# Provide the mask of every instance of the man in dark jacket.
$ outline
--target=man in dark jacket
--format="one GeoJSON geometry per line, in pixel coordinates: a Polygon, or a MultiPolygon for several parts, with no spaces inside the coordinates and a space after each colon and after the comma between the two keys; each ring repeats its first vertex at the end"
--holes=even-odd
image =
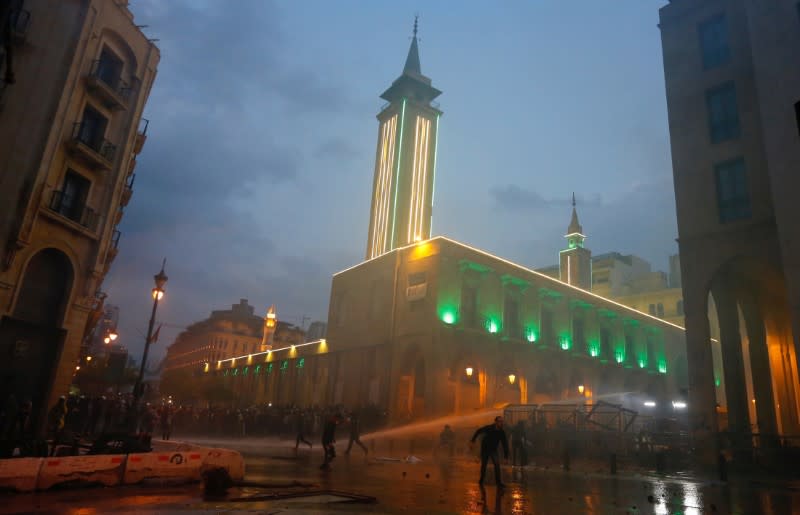
{"type": "Polygon", "coordinates": [[[470,442],[472,446],[478,437],[482,435],[481,448],[481,467],[479,484],[483,485],[488,460],[491,459],[494,467],[497,487],[502,487],[506,486],[502,483],[498,452],[498,444],[502,444],[505,458],[507,460],[509,455],[508,440],[503,428],[503,417],[497,416],[492,424],[479,428],[474,434],[470,442]]]}
{"type": "Polygon", "coordinates": [[[335,436],[336,426],[341,423],[342,420],[339,414],[334,414],[324,424],[322,431],[322,443],[324,454],[324,461],[320,468],[322,469],[326,469],[330,468],[330,462],[336,457],[335,446],[335,436]]]}

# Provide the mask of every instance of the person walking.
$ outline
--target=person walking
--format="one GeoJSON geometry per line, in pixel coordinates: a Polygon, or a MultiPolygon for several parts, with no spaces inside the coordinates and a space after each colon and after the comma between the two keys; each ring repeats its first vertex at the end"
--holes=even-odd
{"type": "Polygon", "coordinates": [[[520,420],[511,428],[512,460],[512,467],[518,465],[523,466],[527,465],[526,438],[524,421],[520,420]]]}
{"type": "Polygon", "coordinates": [[[314,445],[309,441],[305,439],[306,419],[302,411],[298,410],[295,415],[296,435],[296,442],[295,451],[297,451],[301,442],[309,446],[310,450],[314,445]]]}
{"type": "Polygon", "coordinates": [[[496,486],[500,488],[505,486],[502,481],[497,445],[502,443],[505,459],[507,460],[509,456],[508,440],[503,427],[503,417],[497,416],[492,424],[481,427],[475,432],[470,441],[470,447],[472,447],[478,437],[482,436],[481,445],[481,464],[479,485],[484,484],[485,473],[488,460],[491,459],[495,470],[496,486]]]}
{"type": "Polygon", "coordinates": [[[361,442],[360,437],[360,421],[359,417],[357,413],[352,413],[350,419],[350,426],[349,443],[344,455],[349,455],[351,449],[354,442],[362,448],[365,454],[368,454],[368,450],[366,446],[361,442]]]}
{"type": "Polygon", "coordinates": [[[322,443],[324,454],[324,461],[320,468],[323,469],[329,469],[331,461],[336,457],[335,448],[335,435],[336,427],[342,420],[339,414],[335,414],[328,418],[323,426],[322,435],[322,443]]]}
{"type": "Polygon", "coordinates": [[[449,425],[445,425],[442,431],[439,436],[439,443],[434,452],[434,455],[436,455],[440,449],[444,449],[448,457],[452,457],[454,453],[456,437],[455,433],[449,425]]]}

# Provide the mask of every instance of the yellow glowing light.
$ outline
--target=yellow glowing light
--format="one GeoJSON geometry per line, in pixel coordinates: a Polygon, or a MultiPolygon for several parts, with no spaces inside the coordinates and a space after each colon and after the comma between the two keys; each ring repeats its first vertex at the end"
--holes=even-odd
{"type": "Polygon", "coordinates": [[[261,356],[266,356],[268,360],[274,352],[291,351],[293,346],[295,349],[302,347],[319,344],[327,346],[326,340],[321,339],[313,341],[275,349],[268,350],[263,352],[255,353],[251,355],[244,355],[223,359],[218,362],[220,365],[225,362],[230,361],[232,366],[235,366],[236,360],[246,358],[250,356],[256,357],[261,356]]]}
{"type": "Polygon", "coordinates": [[[378,175],[375,186],[375,195],[373,202],[372,232],[370,246],[370,257],[375,257],[380,255],[386,250],[388,222],[391,201],[392,179],[392,173],[394,162],[397,115],[395,115],[382,125],[381,130],[380,152],[378,166],[378,175]]]}
{"type": "Polygon", "coordinates": [[[118,335],[117,333],[112,331],[108,336],[109,337],[111,341],[115,341],[118,337],[118,335]]]}
{"type": "Polygon", "coordinates": [[[411,197],[409,207],[409,213],[407,235],[407,241],[420,241],[423,237],[425,200],[425,195],[427,187],[427,168],[431,121],[421,116],[417,116],[416,123],[412,174],[411,197]]]}
{"type": "Polygon", "coordinates": [[[471,367],[466,367],[465,372],[468,377],[471,377],[473,374],[473,368],[471,367]]]}
{"type": "Polygon", "coordinates": [[[515,383],[516,377],[514,373],[508,375],[508,380],[511,385],[512,385],[515,383]]]}
{"type": "Polygon", "coordinates": [[[86,359],[87,362],[92,360],[92,356],[87,356],[86,359]]]}
{"type": "Polygon", "coordinates": [[[581,384],[581,385],[578,386],[578,392],[581,394],[583,394],[585,390],[585,386],[581,384]]]}
{"type": "Polygon", "coordinates": [[[77,365],[75,368],[76,372],[77,371],[81,369],[80,365],[77,365]]]}
{"type": "Polygon", "coordinates": [[[109,344],[111,340],[110,337],[105,337],[104,340],[103,340],[105,344],[109,344]]]}
{"type": "Polygon", "coordinates": [[[152,291],[152,295],[153,299],[161,300],[162,299],[164,295],[164,291],[160,289],[156,288],[155,287],[152,291]]]}

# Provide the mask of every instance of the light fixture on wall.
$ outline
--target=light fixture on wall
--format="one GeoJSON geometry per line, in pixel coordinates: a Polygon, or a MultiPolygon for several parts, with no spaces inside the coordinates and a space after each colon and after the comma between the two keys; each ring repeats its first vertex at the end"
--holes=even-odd
{"type": "Polygon", "coordinates": [[[578,387],[578,392],[582,395],[583,395],[585,390],[585,386],[582,384],[581,383],[578,387]]]}
{"type": "Polygon", "coordinates": [[[473,368],[471,367],[466,367],[465,370],[467,377],[472,377],[473,373],[473,368]]]}
{"type": "Polygon", "coordinates": [[[515,382],[516,378],[515,374],[512,373],[508,375],[508,378],[509,384],[513,385],[515,382]]]}

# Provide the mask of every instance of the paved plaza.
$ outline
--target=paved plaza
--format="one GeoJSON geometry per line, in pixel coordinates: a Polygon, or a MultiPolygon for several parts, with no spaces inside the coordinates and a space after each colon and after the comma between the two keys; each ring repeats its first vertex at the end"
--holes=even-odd
{"type": "Polygon", "coordinates": [[[4,494],[0,508],[2,513],[57,513],[70,514],[119,513],[218,513],[241,512],[281,514],[306,513],[467,514],[713,514],[788,514],[800,511],[800,484],[782,481],[733,480],[723,483],[676,475],[667,476],[627,471],[614,476],[576,464],[570,472],[550,467],[503,468],[506,489],[498,491],[492,480],[482,489],[477,483],[479,465],[475,459],[463,458],[436,460],[423,455],[419,463],[410,463],[408,457],[373,455],[367,457],[355,447],[350,457],[343,456],[343,444],[330,472],[319,470],[322,454],[316,447],[311,451],[303,449],[295,456],[292,448],[256,439],[230,440],[227,446],[241,449],[247,458],[247,481],[280,485],[273,488],[232,488],[224,498],[204,498],[202,485],[154,485],[112,488],[92,488],[20,495],[4,494]],[[351,500],[335,492],[375,498],[373,503],[351,500]],[[265,501],[264,495],[299,493],[297,497],[265,501]],[[312,485],[297,487],[281,486],[291,481],[312,485]]]}

